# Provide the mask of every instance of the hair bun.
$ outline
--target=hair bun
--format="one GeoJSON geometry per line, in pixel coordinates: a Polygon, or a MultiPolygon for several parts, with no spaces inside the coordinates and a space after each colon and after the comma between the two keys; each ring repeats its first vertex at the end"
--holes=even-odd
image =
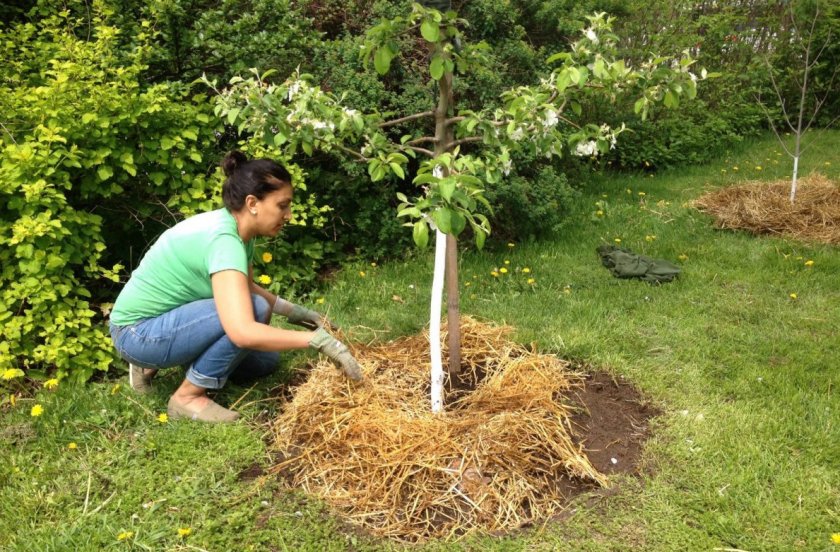
{"type": "Polygon", "coordinates": [[[238,168],[248,161],[246,155],[240,151],[236,150],[232,150],[226,155],[221,164],[225,176],[229,176],[238,168]]]}

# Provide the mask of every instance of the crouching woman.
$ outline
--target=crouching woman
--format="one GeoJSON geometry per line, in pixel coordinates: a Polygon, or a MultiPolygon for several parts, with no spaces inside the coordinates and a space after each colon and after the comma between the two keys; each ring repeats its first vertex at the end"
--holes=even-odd
{"type": "Polygon", "coordinates": [[[141,393],[149,390],[152,379],[159,369],[182,365],[188,366],[185,379],[169,400],[168,413],[171,418],[187,418],[209,422],[232,422],[239,414],[217,404],[207,396],[207,390],[221,389],[229,379],[249,379],[268,375],[277,369],[280,351],[311,347],[327,355],[353,380],[361,379],[360,367],[345,345],[331,336],[324,328],[330,322],[319,314],[276,296],[254,282],[251,262],[255,237],[275,237],[290,219],[293,191],[290,174],[284,167],[269,159],[248,160],[242,152],[230,152],[221,164],[227,178],[223,185],[223,208],[188,218],[164,232],[147,252],[119,295],[111,313],[110,332],[116,350],[129,364],[129,377],[132,388],[141,393]],[[275,328],[269,324],[272,314],[285,315],[291,323],[305,327],[310,331],[298,331],[275,328]]]}

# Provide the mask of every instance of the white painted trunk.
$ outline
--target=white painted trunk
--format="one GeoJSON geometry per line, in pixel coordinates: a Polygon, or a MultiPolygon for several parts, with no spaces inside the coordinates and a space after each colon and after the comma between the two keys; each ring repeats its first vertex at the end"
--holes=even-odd
{"type": "Polygon", "coordinates": [[[797,189],[798,167],[799,159],[798,155],[794,157],[794,164],[793,169],[792,182],[790,196],[790,202],[793,203],[795,198],[795,196],[797,189]]]}
{"type": "Polygon", "coordinates": [[[432,290],[430,320],[430,345],[431,367],[431,407],[433,413],[441,412],[443,407],[443,386],[444,376],[442,362],[440,327],[442,299],[446,253],[446,235],[435,228],[435,258],[432,290]]]}

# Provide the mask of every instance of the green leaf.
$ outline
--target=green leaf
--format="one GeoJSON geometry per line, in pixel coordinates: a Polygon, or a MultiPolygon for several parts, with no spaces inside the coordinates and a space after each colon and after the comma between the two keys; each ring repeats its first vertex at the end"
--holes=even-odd
{"type": "Polygon", "coordinates": [[[452,230],[452,217],[453,211],[446,207],[442,207],[433,212],[432,217],[437,227],[441,232],[449,234],[452,230]]]}
{"type": "Polygon", "coordinates": [[[96,119],[97,115],[94,113],[85,113],[82,117],[82,122],[83,124],[87,124],[96,119]]]}
{"type": "Polygon", "coordinates": [[[113,170],[110,166],[106,165],[102,165],[97,169],[97,173],[101,181],[105,181],[113,175],[113,170]]]}
{"type": "Polygon", "coordinates": [[[431,173],[424,173],[416,176],[412,182],[416,185],[421,185],[433,183],[440,180],[431,173]]]}
{"type": "Polygon", "coordinates": [[[441,195],[447,202],[451,202],[452,196],[455,191],[456,187],[456,183],[451,179],[445,179],[440,182],[439,189],[441,195]]]}
{"type": "Polygon", "coordinates": [[[396,196],[400,201],[407,203],[408,201],[408,199],[406,195],[400,192],[398,192],[397,191],[396,196]]]}
{"type": "Polygon", "coordinates": [[[413,226],[413,237],[414,241],[418,247],[424,248],[428,245],[429,237],[429,232],[428,227],[425,221],[421,220],[416,222],[413,226]]]}
{"type": "Polygon", "coordinates": [[[392,170],[400,179],[404,179],[406,177],[402,168],[398,163],[394,162],[390,162],[389,165],[392,170]]]}
{"type": "Polygon", "coordinates": [[[159,186],[163,184],[166,178],[166,174],[159,172],[152,172],[149,176],[153,183],[157,186],[159,186]]]}
{"type": "Polygon", "coordinates": [[[639,114],[643,108],[647,100],[643,97],[637,100],[634,105],[634,113],[639,114]]]}
{"type": "Polygon", "coordinates": [[[175,143],[171,138],[167,137],[163,137],[160,142],[161,146],[161,149],[165,150],[169,150],[173,147],[175,143]]]}
{"type": "Polygon", "coordinates": [[[451,232],[454,236],[458,236],[464,229],[466,225],[466,220],[465,216],[461,213],[457,211],[453,211],[451,215],[451,232]]]}
{"type": "Polygon", "coordinates": [[[483,249],[485,242],[486,238],[486,234],[483,229],[478,226],[474,224],[473,226],[476,244],[478,249],[483,249]]]}
{"type": "Polygon", "coordinates": [[[674,108],[678,107],[679,103],[678,96],[670,90],[666,90],[664,98],[664,105],[669,108],[674,108]]]}
{"type": "Polygon", "coordinates": [[[435,56],[432,60],[430,66],[430,74],[434,80],[440,80],[444,73],[444,63],[443,59],[439,56],[435,56]]]}
{"type": "Polygon", "coordinates": [[[241,110],[240,108],[234,108],[230,110],[229,110],[227,114],[227,119],[228,123],[232,125],[236,120],[241,110]]]}
{"type": "Polygon", "coordinates": [[[374,65],[377,72],[381,75],[385,75],[389,70],[393,55],[393,54],[387,46],[382,46],[376,50],[374,57],[374,65]]]}
{"type": "Polygon", "coordinates": [[[440,35],[440,29],[438,23],[430,19],[425,19],[421,25],[421,34],[426,41],[435,43],[439,41],[440,35]]]}

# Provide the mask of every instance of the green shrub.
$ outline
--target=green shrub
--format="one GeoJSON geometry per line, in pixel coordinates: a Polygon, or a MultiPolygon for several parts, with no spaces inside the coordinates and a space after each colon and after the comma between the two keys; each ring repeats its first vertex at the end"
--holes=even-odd
{"type": "Polygon", "coordinates": [[[494,206],[494,214],[490,217],[494,239],[507,241],[512,240],[520,241],[546,237],[560,230],[569,211],[570,203],[576,192],[571,187],[565,174],[558,172],[552,166],[544,166],[534,174],[512,176],[490,187],[485,194],[490,204],[494,206]]]}
{"type": "Polygon", "coordinates": [[[214,143],[209,107],[201,97],[191,99],[189,89],[177,83],[143,87],[141,77],[152,34],[140,33],[136,48],[127,55],[114,50],[120,33],[98,14],[90,20],[90,39],[79,38],[66,30],[80,23],[66,12],[43,18],[37,24],[21,23],[0,32],[4,59],[14,60],[1,71],[0,109],[9,114],[0,142],[0,285],[0,332],[4,337],[0,353],[0,370],[25,369],[34,377],[46,369],[56,369],[58,377],[86,380],[97,370],[106,370],[113,359],[106,327],[102,322],[130,251],[142,249],[136,228],[148,219],[161,219],[168,212],[182,215],[210,208],[217,202],[212,184],[205,176],[207,169],[202,144],[214,143]]]}

